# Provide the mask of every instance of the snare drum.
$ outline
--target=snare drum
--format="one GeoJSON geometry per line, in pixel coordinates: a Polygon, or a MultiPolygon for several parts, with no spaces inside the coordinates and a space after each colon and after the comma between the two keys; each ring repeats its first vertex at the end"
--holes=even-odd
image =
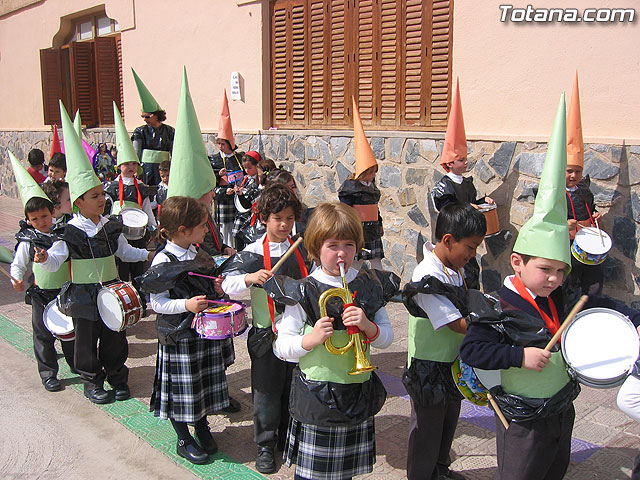
{"type": "Polygon", "coordinates": [[[244,174],[242,170],[235,170],[237,171],[228,172],[226,176],[227,180],[229,184],[236,183],[242,181],[244,177],[244,174]]]}
{"type": "Polygon", "coordinates": [[[628,318],[617,311],[605,308],[591,308],[578,313],[573,321],[563,333],[561,345],[563,358],[569,367],[575,374],[580,383],[595,388],[613,388],[622,384],[628,375],[633,369],[639,353],[640,341],[636,330],[628,318]]]}
{"type": "Polygon", "coordinates": [[[213,340],[219,340],[228,338],[242,334],[247,329],[246,306],[242,302],[236,301],[214,301],[215,305],[197,314],[194,318],[192,326],[201,338],[213,340]]]}
{"type": "Polygon", "coordinates": [[[473,404],[481,406],[485,406],[489,403],[487,395],[489,389],[501,383],[501,376],[499,370],[484,370],[472,367],[461,361],[458,356],[451,366],[451,371],[455,385],[463,396],[473,404]]]}
{"type": "Polygon", "coordinates": [[[43,319],[46,327],[54,336],[62,341],[70,341],[75,339],[75,335],[72,317],[63,314],[58,308],[56,298],[47,304],[43,312],[43,319]]]}
{"type": "Polygon", "coordinates": [[[588,265],[598,265],[604,261],[612,247],[612,243],[611,239],[607,233],[600,229],[601,237],[597,229],[592,227],[586,227],[581,229],[577,232],[571,248],[572,253],[575,258],[582,263],[588,265]]]}
{"type": "Polygon", "coordinates": [[[141,299],[135,289],[131,284],[124,282],[119,282],[103,287],[98,291],[97,300],[97,305],[99,313],[103,321],[108,328],[114,331],[122,331],[134,325],[141,319],[143,310],[141,299]]]}
{"type": "Polygon", "coordinates": [[[136,208],[125,208],[120,213],[123,224],[123,230],[122,232],[127,240],[137,240],[143,238],[145,234],[148,221],[148,216],[144,211],[136,208]]]}
{"type": "Polygon", "coordinates": [[[498,218],[497,207],[498,206],[485,203],[478,205],[480,211],[485,217],[487,228],[485,236],[489,236],[494,235],[500,232],[499,222],[498,218]]]}

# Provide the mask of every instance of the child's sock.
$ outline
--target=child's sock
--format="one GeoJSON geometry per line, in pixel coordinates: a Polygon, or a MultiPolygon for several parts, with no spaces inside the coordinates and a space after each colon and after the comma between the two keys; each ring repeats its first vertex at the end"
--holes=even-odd
{"type": "Polygon", "coordinates": [[[171,420],[172,425],[177,434],[179,440],[188,441],[194,440],[189,431],[188,426],[186,422],[178,422],[172,419],[171,420]]]}
{"type": "Polygon", "coordinates": [[[213,439],[212,435],[210,431],[206,417],[203,417],[195,423],[195,430],[198,437],[201,441],[205,441],[213,439]]]}

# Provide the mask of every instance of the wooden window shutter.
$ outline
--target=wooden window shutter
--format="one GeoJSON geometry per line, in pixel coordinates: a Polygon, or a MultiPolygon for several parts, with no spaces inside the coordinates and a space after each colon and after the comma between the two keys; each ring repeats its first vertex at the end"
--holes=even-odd
{"type": "Polygon", "coordinates": [[[40,52],[41,75],[42,85],[44,123],[45,125],[61,124],[59,104],[58,100],[63,98],[62,77],[60,55],[60,49],[42,49],[40,52]]]}
{"type": "Polygon", "coordinates": [[[70,49],[70,62],[72,93],[72,99],[73,111],[69,113],[73,115],[76,109],[79,109],[83,124],[89,127],[96,126],[98,122],[97,113],[95,107],[96,92],[95,85],[95,75],[93,65],[93,42],[72,42],[70,49]]]}
{"type": "Polygon", "coordinates": [[[289,64],[289,69],[291,73],[291,82],[290,123],[295,124],[304,125],[307,121],[307,81],[308,77],[307,70],[307,56],[306,21],[306,2],[299,2],[299,4],[292,5],[290,17],[291,35],[291,54],[289,64]]]}
{"type": "Polygon", "coordinates": [[[356,100],[363,125],[370,126],[375,124],[374,102],[376,94],[374,79],[376,45],[378,38],[374,31],[378,27],[374,23],[376,19],[374,13],[374,0],[361,0],[355,3],[356,10],[355,14],[357,22],[353,32],[355,36],[355,71],[351,78],[357,79],[357,91],[356,100]]]}
{"type": "Polygon", "coordinates": [[[451,65],[452,43],[452,1],[446,0],[434,0],[432,3],[433,7],[431,37],[431,75],[429,117],[431,125],[446,127],[451,95],[451,65]]]}
{"type": "Polygon", "coordinates": [[[428,121],[426,107],[429,96],[430,83],[429,78],[429,60],[427,55],[429,34],[429,6],[422,3],[431,3],[418,0],[407,0],[404,18],[404,76],[403,80],[404,86],[403,90],[404,110],[403,120],[405,125],[410,126],[428,125],[428,121]]]}
{"type": "Polygon", "coordinates": [[[124,85],[122,67],[122,44],[120,35],[116,35],[117,62],[118,70],[119,75],[118,82],[119,91],[116,100],[116,104],[117,104],[124,121],[124,85]]]}
{"type": "Polygon", "coordinates": [[[312,125],[324,125],[328,117],[325,107],[326,102],[328,98],[326,86],[330,77],[330,73],[328,70],[327,54],[326,50],[329,46],[327,44],[327,25],[329,24],[326,14],[329,5],[325,5],[325,1],[311,1],[309,5],[309,43],[310,47],[309,62],[309,123],[312,125]]]}
{"type": "Polygon", "coordinates": [[[94,44],[95,56],[96,95],[98,120],[101,126],[108,125],[114,125],[114,119],[112,102],[115,101],[119,105],[120,93],[120,68],[117,51],[116,38],[112,37],[97,37],[94,44]]]}
{"type": "Polygon", "coordinates": [[[329,48],[327,61],[329,76],[326,92],[328,115],[327,124],[345,126],[350,124],[351,96],[353,89],[346,81],[348,73],[348,59],[350,46],[346,31],[347,13],[346,0],[332,0],[329,5],[328,20],[328,42],[329,48]]]}
{"type": "Polygon", "coordinates": [[[382,126],[399,126],[401,121],[400,100],[401,91],[399,87],[403,76],[401,57],[402,45],[402,30],[399,23],[401,16],[401,2],[394,0],[380,0],[380,9],[379,13],[380,23],[379,61],[379,73],[377,77],[380,83],[376,86],[378,93],[378,123],[382,126]]]}

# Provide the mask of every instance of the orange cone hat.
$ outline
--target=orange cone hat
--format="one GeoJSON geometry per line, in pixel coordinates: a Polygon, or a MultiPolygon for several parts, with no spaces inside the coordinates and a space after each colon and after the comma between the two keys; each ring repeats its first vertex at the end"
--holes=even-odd
{"type": "Polygon", "coordinates": [[[581,122],[581,117],[579,93],[578,80],[578,74],[576,72],[567,121],[567,165],[578,166],[582,168],[584,163],[584,147],[581,122]]]}
{"type": "Polygon", "coordinates": [[[354,178],[358,178],[365,171],[373,166],[377,166],[377,162],[369,142],[366,137],[355,99],[352,97],[354,117],[354,132],[355,154],[355,173],[354,178]]]}
{"type": "Polygon", "coordinates": [[[452,101],[443,150],[440,163],[448,173],[450,169],[445,165],[457,159],[462,159],[467,157],[467,150],[466,137],[460,96],[459,87],[459,79],[456,83],[456,89],[452,101]]]}
{"type": "Polygon", "coordinates": [[[50,159],[55,153],[59,153],[62,152],[57,127],[54,123],[53,130],[52,144],[51,148],[50,159]]]}
{"type": "Polygon", "coordinates": [[[235,149],[236,146],[234,141],[232,125],[227,97],[226,93],[226,89],[224,89],[223,108],[220,116],[219,125],[218,137],[227,140],[231,144],[231,148],[235,149]]]}

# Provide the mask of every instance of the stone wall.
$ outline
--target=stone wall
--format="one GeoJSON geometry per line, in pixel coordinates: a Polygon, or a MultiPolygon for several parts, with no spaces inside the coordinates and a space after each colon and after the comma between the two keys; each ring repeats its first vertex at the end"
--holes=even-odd
{"type": "MultiPolygon", "coordinates": [[[[387,137],[377,133],[370,136],[370,141],[379,165],[377,182],[382,194],[380,206],[385,228],[384,245],[386,256],[384,264],[408,282],[415,265],[422,259],[422,245],[431,238],[436,216],[429,194],[433,185],[444,175],[438,161],[442,147],[442,137],[409,138],[390,133],[387,137]]],[[[468,146],[470,172],[479,193],[491,196],[498,205],[501,233],[487,238],[477,254],[483,269],[482,280],[485,291],[495,290],[501,283],[502,276],[510,272],[509,255],[517,232],[534,210],[532,188],[538,185],[546,150],[546,144],[533,142],[469,141],[468,146]]],[[[585,174],[590,175],[598,210],[604,215],[600,226],[613,237],[614,247],[605,262],[605,293],[640,308],[637,296],[640,291],[640,256],[638,252],[638,233],[640,226],[640,146],[589,144],[585,146],[585,174]]],[[[241,150],[256,150],[294,173],[303,201],[310,207],[326,201],[337,201],[337,190],[354,168],[354,152],[353,137],[343,132],[320,132],[266,131],[254,135],[236,134],[236,142],[241,150]]],[[[49,151],[50,134],[37,132],[0,132],[0,178],[4,195],[17,196],[5,149],[10,148],[20,159],[25,159],[29,149],[35,147],[49,151]]],[[[104,129],[87,131],[87,139],[94,144],[101,142],[114,143],[114,132],[104,129]]],[[[215,134],[202,134],[208,151],[215,153],[215,134]]]]}

